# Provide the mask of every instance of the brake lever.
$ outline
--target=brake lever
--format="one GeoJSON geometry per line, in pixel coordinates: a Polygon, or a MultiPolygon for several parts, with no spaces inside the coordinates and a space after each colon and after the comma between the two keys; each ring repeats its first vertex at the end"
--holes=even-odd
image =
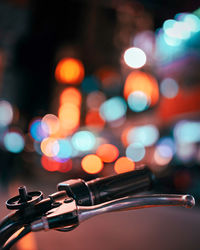
{"type": "Polygon", "coordinates": [[[167,194],[163,195],[161,194],[158,194],[154,195],[132,196],[121,198],[101,204],[95,205],[96,206],[84,207],[78,207],[79,221],[80,222],[81,222],[94,216],[105,213],[109,212],[118,211],[122,211],[139,209],[146,208],[154,207],[167,206],[182,206],[188,208],[192,208],[195,204],[195,199],[190,195],[175,195],[167,194]]]}
{"type": "Polygon", "coordinates": [[[75,200],[71,199],[65,199],[62,204],[58,207],[51,210],[47,215],[36,221],[31,224],[31,230],[34,231],[53,229],[61,231],[68,231],[73,229],[77,226],[82,222],[88,219],[97,215],[103,214],[108,212],[121,211],[153,207],[166,206],[182,206],[187,208],[191,208],[195,205],[195,201],[192,195],[176,195],[164,194],[166,195],[159,194],[154,195],[132,196],[125,197],[106,202],[101,204],[90,206],[77,206],[75,200]]]}

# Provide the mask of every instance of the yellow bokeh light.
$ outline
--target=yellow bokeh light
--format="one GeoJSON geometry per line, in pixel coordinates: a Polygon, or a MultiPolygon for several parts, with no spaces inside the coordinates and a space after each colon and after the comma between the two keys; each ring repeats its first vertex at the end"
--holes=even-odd
{"type": "Polygon", "coordinates": [[[63,58],[58,64],[55,71],[55,77],[58,82],[65,84],[80,84],[82,81],[84,77],[84,67],[81,61],[77,59],[73,58],[63,58]]]}

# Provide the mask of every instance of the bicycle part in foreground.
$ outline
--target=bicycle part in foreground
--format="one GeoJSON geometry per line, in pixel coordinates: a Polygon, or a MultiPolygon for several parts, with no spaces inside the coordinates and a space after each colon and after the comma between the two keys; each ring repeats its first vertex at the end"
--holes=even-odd
{"type": "Polygon", "coordinates": [[[75,227],[75,221],[77,226],[81,222],[86,220],[94,216],[109,212],[118,211],[123,211],[131,209],[138,209],[150,207],[169,206],[182,206],[188,208],[192,208],[195,204],[194,198],[190,195],[162,195],[157,195],[130,196],[122,198],[96,205],[92,206],[77,206],[75,201],[72,199],[66,203],[64,200],[63,204],[59,207],[50,211],[50,214],[31,224],[31,230],[34,231],[53,229],[58,229],[67,226],[69,230],[71,225],[73,230],[75,227]]]}

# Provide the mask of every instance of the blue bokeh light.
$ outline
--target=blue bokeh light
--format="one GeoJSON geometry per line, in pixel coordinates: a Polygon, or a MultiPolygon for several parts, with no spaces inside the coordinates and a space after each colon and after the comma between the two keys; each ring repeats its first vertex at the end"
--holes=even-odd
{"type": "Polygon", "coordinates": [[[24,148],[24,138],[19,133],[15,132],[7,132],[4,137],[4,143],[5,147],[9,152],[16,153],[20,153],[24,148]]]}
{"type": "Polygon", "coordinates": [[[71,141],[74,148],[79,151],[88,151],[93,150],[96,144],[96,138],[92,132],[88,131],[78,131],[80,132],[76,132],[72,137],[71,141]]]}
{"type": "Polygon", "coordinates": [[[104,120],[108,121],[109,122],[115,121],[125,116],[127,109],[127,105],[125,101],[122,97],[112,97],[103,103],[100,107],[100,114],[104,120]]]}
{"type": "Polygon", "coordinates": [[[48,129],[43,130],[45,129],[43,129],[45,125],[40,119],[35,120],[31,125],[30,128],[30,133],[33,139],[37,141],[41,141],[40,142],[45,138],[48,137],[48,133],[45,131],[48,131],[48,129]]]}

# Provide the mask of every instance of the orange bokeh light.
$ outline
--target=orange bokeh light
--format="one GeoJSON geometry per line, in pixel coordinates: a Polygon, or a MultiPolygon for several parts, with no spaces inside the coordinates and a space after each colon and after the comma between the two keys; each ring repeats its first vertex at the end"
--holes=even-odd
{"type": "Polygon", "coordinates": [[[82,96],[79,90],[73,87],[69,87],[64,90],[63,91],[60,96],[60,103],[61,105],[65,103],[71,103],[77,106],[81,106],[82,96]]]}
{"type": "Polygon", "coordinates": [[[86,172],[90,174],[96,174],[100,172],[103,168],[103,163],[102,161],[97,155],[93,154],[88,154],[90,155],[87,155],[82,159],[81,163],[82,169],[86,172]]]}
{"type": "Polygon", "coordinates": [[[129,144],[128,140],[127,139],[127,138],[129,131],[134,127],[130,126],[132,127],[128,127],[123,130],[121,136],[121,140],[124,146],[127,147],[129,144]]]}
{"type": "Polygon", "coordinates": [[[80,84],[82,81],[84,77],[84,67],[81,61],[77,59],[73,58],[63,58],[58,64],[55,71],[55,77],[58,82],[65,84],[80,84]]]}
{"type": "Polygon", "coordinates": [[[49,157],[53,157],[56,156],[57,152],[58,154],[59,149],[59,145],[56,139],[49,137],[46,138],[42,140],[44,141],[42,141],[40,146],[41,148],[42,153],[49,157]]]}
{"type": "Polygon", "coordinates": [[[158,84],[155,78],[151,75],[147,73],[139,71],[134,71],[130,73],[127,78],[124,87],[124,96],[126,100],[130,94],[136,91],[140,91],[146,94],[146,95],[148,99],[150,107],[151,106],[155,105],[158,101],[159,97],[159,91],[158,84]]]}
{"type": "Polygon", "coordinates": [[[60,123],[58,117],[52,114],[49,114],[45,115],[42,119],[42,126],[43,130],[49,134],[50,135],[56,134],[59,130],[60,126],[60,123]]]}
{"type": "Polygon", "coordinates": [[[117,147],[111,144],[103,144],[99,146],[96,152],[96,154],[100,157],[103,162],[109,163],[115,161],[119,155],[119,151],[117,147]]]}
{"type": "Polygon", "coordinates": [[[72,130],[78,127],[80,122],[80,109],[75,105],[70,103],[66,103],[62,105],[61,106],[58,111],[58,115],[61,125],[62,128],[66,128],[68,130],[72,130]]]}
{"type": "Polygon", "coordinates": [[[105,122],[101,117],[98,111],[94,110],[89,111],[86,115],[85,122],[85,124],[88,126],[93,128],[100,129],[104,127],[105,123],[105,122]]]}
{"type": "Polygon", "coordinates": [[[114,165],[114,169],[117,174],[118,172],[118,174],[127,172],[135,170],[135,163],[130,159],[126,157],[120,157],[115,163],[114,165]]]}

